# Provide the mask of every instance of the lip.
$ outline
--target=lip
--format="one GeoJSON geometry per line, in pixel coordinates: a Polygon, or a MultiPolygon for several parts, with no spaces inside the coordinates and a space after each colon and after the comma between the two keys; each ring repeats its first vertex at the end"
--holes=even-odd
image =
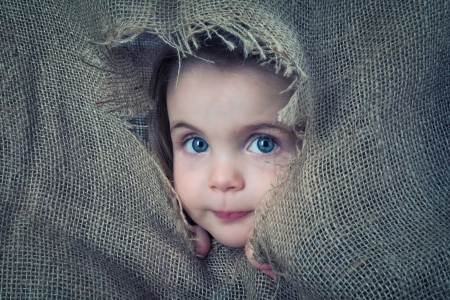
{"type": "Polygon", "coordinates": [[[214,214],[220,219],[224,221],[234,221],[243,218],[249,214],[253,212],[254,211],[213,211],[214,214]]]}

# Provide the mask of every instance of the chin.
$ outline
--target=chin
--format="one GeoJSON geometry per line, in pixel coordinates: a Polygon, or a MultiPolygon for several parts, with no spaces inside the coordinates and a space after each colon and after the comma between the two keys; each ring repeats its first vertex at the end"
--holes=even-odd
{"type": "Polygon", "coordinates": [[[247,241],[247,239],[241,239],[222,237],[217,237],[219,238],[214,237],[217,241],[226,246],[234,248],[240,248],[244,247],[247,241]]]}

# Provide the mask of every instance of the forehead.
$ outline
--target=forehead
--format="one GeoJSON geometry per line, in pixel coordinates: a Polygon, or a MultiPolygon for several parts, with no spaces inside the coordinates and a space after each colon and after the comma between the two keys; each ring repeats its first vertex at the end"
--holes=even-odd
{"type": "Polygon", "coordinates": [[[288,80],[265,71],[255,66],[235,66],[227,68],[218,68],[205,62],[193,65],[183,70],[178,78],[170,81],[168,85],[167,96],[167,104],[170,123],[179,122],[187,123],[203,130],[213,128],[218,129],[231,130],[241,126],[255,125],[261,123],[275,123],[278,111],[283,108],[289,98],[288,94],[282,92],[290,85],[288,80]]]}
{"type": "Polygon", "coordinates": [[[169,81],[167,89],[167,99],[169,110],[172,104],[176,103],[181,106],[188,106],[193,103],[202,106],[214,101],[217,105],[222,104],[227,107],[232,106],[242,106],[242,108],[251,105],[255,109],[261,106],[273,106],[274,104],[280,108],[286,103],[290,95],[287,93],[281,94],[290,85],[288,79],[270,72],[267,70],[254,65],[246,65],[222,67],[218,67],[207,62],[199,61],[194,64],[187,65],[181,70],[180,75],[169,81]]]}
{"type": "Polygon", "coordinates": [[[230,59],[230,62],[226,59],[219,59],[212,57],[205,56],[204,58],[191,57],[182,59],[180,64],[172,65],[170,72],[170,81],[176,80],[178,76],[179,76],[194,69],[209,69],[224,73],[231,72],[231,73],[236,72],[255,71],[254,72],[276,81],[291,82],[288,78],[276,73],[275,69],[272,65],[268,64],[264,66],[259,65],[256,60],[252,59],[244,60],[236,60],[230,59]]]}

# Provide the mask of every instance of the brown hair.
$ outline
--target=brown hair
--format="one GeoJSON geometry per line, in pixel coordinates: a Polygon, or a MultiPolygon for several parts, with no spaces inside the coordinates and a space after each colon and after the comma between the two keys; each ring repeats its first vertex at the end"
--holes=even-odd
{"type": "MultiPolygon", "coordinates": [[[[150,89],[151,93],[151,98],[155,103],[155,108],[152,119],[152,139],[153,143],[152,148],[157,157],[162,168],[169,180],[173,180],[173,152],[167,106],[167,89],[169,80],[173,79],[173,75],[180,67],[180,72],[188,66],[196,63],[200,61],[209,61],[219,68],[224,68],[247,64],[258,65],[259,59],[259,55],[246,54],[244,50],[243,42],[229,33],[218,30],[218,35],[208,35],[205,33],[195,38],[198,43],[198,48],[194,54],[180,57],[176,49],[168,45],[165,46],[159,57],[155,62],[155,66],[150,89]],[[224,39],[236,47],[231,51],[224,39]]],[[[262,69],[269,69],[275,73],[275,68],[270,64],[266,64],[262,69]]]]}

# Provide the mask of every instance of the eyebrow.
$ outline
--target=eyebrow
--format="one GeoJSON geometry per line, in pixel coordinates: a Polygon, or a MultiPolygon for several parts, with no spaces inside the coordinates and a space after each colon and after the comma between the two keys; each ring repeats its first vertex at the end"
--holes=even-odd
{"type": "Polygon", "coordinates": [[[172,133],[175,129],[180,128],[187,128],[197,132],[201,134],[203,134],[201,130],[194,126],[190,124],[183,122],[172,122],[170,126],[170,132],[172,133]]]}
{"type": "MultiPolygon", "coordinates": [[[[273,123],[262,123],[252,124],[244,126],[241,128],[233,130],[235,133],[256,131],[263,129],[273,129],[282,131],[284,133],[293,133],[293,130],[290,129],[286,126],[279,122],[275,122],[273,123]]],[[[199,134],[203,134],[202,130],[201,130],[194,126],[185,122],[175,122],[170,125],[170,132],[172,133],[175,129],[180,128],[185,128],[198,132],[199,134]]]]}
{"type": "Polygon", "coordinates": [[[283,124],[279,122],[275,122],[273,123],[262,123],[247,125],[238,131],[241,132],[245,132],[256,131],[262,129],[272,129],[279,130],[285,133],[293,133],[293,131],[283,124]]]}

